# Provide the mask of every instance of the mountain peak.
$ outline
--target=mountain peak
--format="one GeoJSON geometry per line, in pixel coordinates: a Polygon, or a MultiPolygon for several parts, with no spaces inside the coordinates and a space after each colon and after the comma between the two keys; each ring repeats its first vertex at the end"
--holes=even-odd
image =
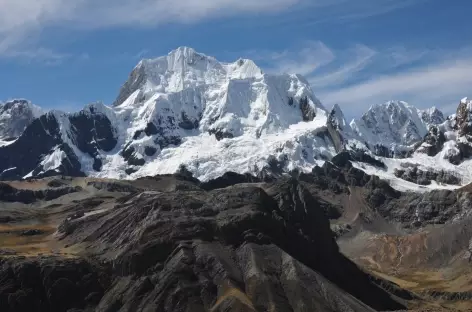
{"type": "Polygon", "coordinates": [[[195,90],[199,88],[220,83],[233,79],[261,78],[263,74],[261,69],[251,60],[244,59],[240,59],[233,63],[228,63],[220,62],[213,57],[200,53],[189,47],[179,47],[166,55],[151,59],[145,59],[141,60],[131,73],[128,79],[122,87],[114,106],[120,105],[134,93],[140,91],[139,99],[144,99],[148,98],[153,94],[159,93],[166,94],[180,92],[184,90],[195,90]]]}
{"type": "Polygon", "coordinates": [[[33,104],[29,101],[25,99],[14,99],[0,104],[0,145],[2,145],[2,141],[8,141],[17,138],[33,120],[39,117],[44,113],[41,108],[33,104]]]}
{"type": "Polygon", "coordinates": [[[387,146],[395,149],[403,150],[412,144],[422,139],[427,133],[427,124],[421,115],[421,111],[404,101],[389,101],[382,104],[373,105],[360,119],[356,119],[351,122],[351,127],[364,142],[368,142],[371,146],[378,145],[387,146]]]}
{"type": "Polygon", "coordinates": [[[172,56],[181,57],[188,59],[191,59],[197,56],[200,58],[209,58],[205,54],[197,52],[196,50],[190,47],[185,46],[181,46],[176,49],[173,50],[168,53],[168,56],[172,56]]]}
{"type": "Polygon", "coordinates": [[[433,107],[427,109],[421,110],[419,110],[421,118],[427,125],[438,125],[443,123],[446,119],[443,114],[440,110],[433,106],[433,107]]]}

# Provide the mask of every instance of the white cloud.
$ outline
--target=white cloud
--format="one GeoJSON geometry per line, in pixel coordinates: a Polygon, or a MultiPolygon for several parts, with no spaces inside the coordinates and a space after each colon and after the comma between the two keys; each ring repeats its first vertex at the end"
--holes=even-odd
{"type": "MultiPolygon", "coordinates": [[[[299,21],[299,12],[310,12],[311,19],[332,21],[337,19],[342,20],[346,18],[346,13],[370,16],[393,10],[425,0],[383,0],[381,4],[376,0],[195,0],[0,0],[0,55],[6,55],[10,54],[25,55],[25,50],[30,51],[41,46],[41,37],[46,36],[52,28],[59,26],[64,29],[75,29],[90,30],[99,28],[122,27],[134,28],[139,27],[152,27],[163,24],[176,23],[193,23],[201,20],[218,18],[222,19],[234,16],[252,19],[245,19],[250,24],[260,20],[252,17],[278,13],[277,18],[271,19],[270,23],[285,23],[287,18],[289,23],[300,25],[306,21],[299,21]],[[26,41],[29,47],[23,47],[26,41]]],[[[306,58],[305,63],[311,61],[315,67],[320,65],[311,55],[301,55],[306,58]]],[[[297,68],[298,60],[283,65],[286,69],[297,68]]]]}
{"type": "Polygon", "coordinates": [[[278,12],[296,4],[300,4],[309,0],[155,0],[15,0],[0,0],[0,57],[17,58],[24,60],[45,60],[49,62],[57,62],[62,53],[58,53],[41,47],[40,37],[49,31],[50,27],[59,26],[67,29],[92,29],[108,27],[149,27],[166,23],[188,23],[207,18],[220,17],[246,13],[269,13],[278,12]]]}
{"type": "Polygon", "coordinates": [[[0,32],[10,32],[22,28],[44,26],[61,22],[68,22],[70,27],[96,27],[142,25],[153,25],[172,22],[190,22],[209,17],[235,15],[233,14],[256,12],[276,12],[299,3],[305,0],[179,0],[75,0],[0,0],[0,32]]]}
{"type": "Polygon", "coordinates": [[[350,114],[354,113],[358,110],[365,110],[373,104],[380,103],[390,100],[405,100],[418,107],[424,108],[434,106],[440,107],[449,113],[455,108],[451,103],[457,102],[469,92],[471,92],[472,82],[472,57],[455,61],[450,60],[444,63],[429,63],[416,68],[387,75],[377,77],[364,81],[359,82],[347,87],[340,87],[336,90],[321,92],[320,96],[324,102],[330,104],[339,103],[350,114]]]}
{"type": "Polygon", "coordinates": [[[299,51],[293,52],[287,50],[280,53],[270,53],[272,54],[264,53],[258,57],[264,57],[264,61],[268,60],[272,63],[272,67],[268,68],[270,72],[281,73],[296,73],[304,75],[308,75],[325,65],[331,63],[335,57],[332,51],[326,45],[319,41],[308,41],[304,43],[304,47],[299,51]]]}
{"type": "Polygon", "coordinates": [[[93,29],[97,28],[118,26],[123,27],[152,26],[167,23],[188,23],[210,18],[224,18],[230,16],[245,16],[245,14],[264,14],[281,13],[275,21],[282,20],[286,17],[297,18],[297,14],[287,14],[288,11],[302,11],[311,10],[313,19],[322,19],[329,16],[329,20],[346,19],[346,12],[351,13],[355,19],[357,13],[360,17],[381,14],[426,0],[384,0],[380,2],[376,0],[251,0],[72,0],[0,0],[0,36],[29,32],[49,26],[61,25],[61,27],[93,29]]]}
{"type": "MultiPolygon", "coordinates": [[[[18,59],[26,63],[40,63],[44,65],[56,65],[61,64],[64,60],[73,57],[69,54],[59,53],[49,49],[43,48],[34,48],[32,49],[20,49],[22,50],[14,49],[8,49],[4,51],[0,54],[0,58],[7,59],[18,59]]],[[[87,59],[89,55],[83,54],[78,57],[81,59],[87,59]]]]}
{"type": "Polygon", "coordinates": [[[359,44],[347,51],[348,58],[353,60],[350,60],[345,63],[341,64],[339,68],[326,74],[316,75],[310,79],[310,82],[314,88],[318,88],[334,86],[344,82],[351,78],[358,72],[364,69],[372,60],[377,53],[376,51],[364,45],[359,44]]]}
{"type": "Polygon", "coordinates": [[[381,49],[376,49],[360,44],[345,49],[333,49],[320,42],[309,42],[304,44],[303,48],[270,53],[266,52],[260,53],[260,57],[271,60],[267,66],[268,70],[277,72],[286,71],[305,75],[312,85],[314,92],[328,108],[336,103],[341,105],[346,115],[351,117],[360,115],[372,105],[392,100],[405,100],[418,107],[423,108],[434,106],[440,107],[447,113],[454,112],[459,99],[472,93],[472,57],[470,53],[471,47],[454,50],[427,50],[409,49],[403,46],[381,49]]]}

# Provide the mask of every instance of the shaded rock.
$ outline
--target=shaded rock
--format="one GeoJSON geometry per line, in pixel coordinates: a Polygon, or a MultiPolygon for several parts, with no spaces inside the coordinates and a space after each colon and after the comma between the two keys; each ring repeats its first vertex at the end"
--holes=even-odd
{"type": "Polygon", "coordinates": [[[149,122],[146,126],[145,130],[144,131],[147,136],[151,136],[154,135],[159,134],[159,131],[155,124],[151,122],[149,122]]]}
{"type": "Polygon", "coordinates": [[[182,111],[181,114],[181,120],[179,123],[179,127],[186,130],[190,130],[197,129],[199,125],[199,121],[197,120],[192,120],[188,117],[186,113],[182,111]]]}
{"type": "Polygon", "coordinates": [[[117,182],[106,182],[92,181],[87,183],[88,186],[92,186],[97,189],[100,190],[105,190],[109,192],[126,192],[133,193],[138,191],[140,189],[129,184],[117,182]]]}
{"type": "Polygon", "coordinates": [[[453,185],[461,185],[461,179],[456,176],[452,173],[443,170],[437,171],[431,170],[425,171],[420,169],[414,165],[410,165],[412,166],[407,166],[403,169],[395,169],[394,174],[398,177],[404,180],[420,185],[430,185],[434,181],[438,183],[441,183],[453,185]]]}
{"type": "Polygon", "coordinates": [[[13,258],[6,260],[1,260],[0,273],[0,311],[40,311],[47,311],[60,312],[75,308],[83,309],[92,302],[85,300],[91,292],[97,293],[95,303],[98,296],[102,296],[105,288],[109,286],[107,280],[99,277],[103,274],[108,274],[106,268],[91,264],[83,260],[67,260],[56,258],[30,259],[13,258]]]}
{"type": "Polygon", "coordinates": [[[67,185],[68,184],[60,180],[56,179],[53,180],[49,181],[47,185],[49,186],[47,187],[51,187],[56,188],[62,187],[67,185]]]}
{"type": "Polygon", "coordinates": [[[301,111],[303,119],[305,122],[311,121],[316,117],[316,113],[314,108],[310,105],[307,97],[304,97],[300,99],[299,103],[299,107],[301,111]]]}
{"type": "Polygon", "coordinates": [[[31,229],[29,230],[24,231],[20,234],[23,236],[34,236],[43,234],[44,232],[40,230],[36,229],[31,229]]]}
{"type": "Polygon", "coordinates": [[[147,146],[145,148],[145,154],[150,157],[156,154],[157,150],[155,147],[147,146]]]}
{"type": "Polygon", "coordinates": [[[201,183],[201,188],[207,190],[212,190],[220,188],[224,188],[230,186],[243,183],[250,183],[261,182],[260,179],[249,174],[245,174],[243,175],[232,172],[227,172],[222,176],[216,179],[201,183]]]}
{"type": "Polygon", "coordinates": [[[467,192],[456,192],[448,190],[437,190],[423,194],[409,193],[388,202],[384,205],[378,206],[378,210],[384,218],[401,223],[405,225],[411,225],[416,228],[430,224],[442,224],[456,222],[462,219],[468,218],[470,214],[469,206],[472,201],[472,195],[467,192]]]}
{"type": "Polygon", "coordinates": [[[226,132],[219,129],[210,129],[209,132],[210,135],[215,135],[215,138],[219,141],[226,138],[232,138],[234,137],[232,133],[226,132]]]}
{"type": "Polygon", "coordinates": [[[5,183],[0,183],[0,201],[9,202],[19,202],[29,204],[39,200],[49,201],[71,193],[79,192],[83,189],[79,186],[73,187],[66,187],[53,189],[37,190],[29,190],[17,189],[5,183]]]}
{"type": "Polygon", "coordinates": [[[83,152],[89,155],[93,158],[97,158],[100,150],[107,152],[112,150],[116,146],[117,142],[114,129],[110,121],[107,116],[95,110],[95,107],[92,105],[87,108],[68,117],[72,126],[71,128],[76,146],[83,152]]]}
{"type": "Polygon", "coordinates": [[[250,306],[257,310],[267,309],[270,305],[282,310],[300,310],[292,303],[302,301],[309,309],[322,306],[327,308],[321,311],[336,311],[343,305],[355,311],[369,311],[368,305],[376,309],[395,309],[403,307],[376,285],[350,261],[340,254],[328,221],[320,204],[300,182],[293,178],[281,179],[273,183],[256,184],[252,183],[235,184],[236,180],[245,181],[246,176],[230,174],[206,191],[197,188],[176,190],[172,192],[148,191],[130,195],[106,214],[97,215],[92,218],[68,221],[67,232],[62,226],[58,229],[68,243],[87,243],[107,261],[112,261],[117,278],[97,307],[96,311],[141,311],[152,309],[162,311],[211,310],[218,301],[219,307],[233,311],[250,306]],[[108,258],[104,249],[113,249],[117,256],[108,258]],[[231,297],[234,292],[240,294],[235,298],[231,297]],[[354,295],[357,299],[350,298],[347,293],[354,295]]]}
{"type": "Polygon", "coordinates": [[[428,133],[424,139],[422,143],[416,151],[427,154],[429,156],[434,156],[438,154],[443,148],[444,143],[446,142],[446,138],[443,132],[436,126],[431,126],[428,133]]]}
{"type": "Polygon", "coordinates": [[[39,177],[54,176],[59,174],[63,174],[73,176],[84,176],[79,160],[70,147],[65,143],[62,140],[59,124],[54,113],[48,113],[32,121],[32,123],[27,127],[23,133],[14,143],[0,147],[0,180],[14,179],[18,179],[25,176],[30,173],[39,177]],[[63,162],[60,166],[49,172],[44,172],[42,165],[38,165],[38,159],[30,155],[47,155],[56,149],[61,150],[67,157],[68,161],[63,162]]]}

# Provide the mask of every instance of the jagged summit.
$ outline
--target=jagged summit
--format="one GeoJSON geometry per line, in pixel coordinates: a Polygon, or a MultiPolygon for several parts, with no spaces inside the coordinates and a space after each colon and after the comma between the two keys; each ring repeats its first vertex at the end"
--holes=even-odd
{"type": "Polygon", "coordinates": [[[383,104],[378,104],[374,105],[359,119],[355,119],[351,122],[351,126],[361,139],[368,145],[373,146],[375,145],[382,146],[391,151],[398,152],[402,152],[409,149],[411,145],[422,140],[424,136],[428,133],[429,124],[438,124],[444,121],[444,117],[441,112],[434,108],[422,111],[404,101],[390,101],[383,104]]]}
{"type": "Polygon", "coordinates": [[[34,119],[37,118],[44,113],[41,108],[24,99],[14,99],[0,104],[0,146],[17,138],[34,119]]]}
{"type": "MultiPolygon", "coordinates": [[[[266,74],[251,60],[239,59],[231,63],[220,62],[215,58],[186,47],[180,47],[166,55],[152,59],[142,60],[133,70],[122,88],[115,104],[110,107],[100,103],[89,104],[81,111],[71,114],[54,111],[37,118],[42,113],[26,101],[15,101],[0,105],[4,118],[3,129],[15,129],[15,141],[0,146],[0,180],[26,178],[62,174],[127,179],[177,172],[182,165],[197,178],[204,181],[219,177],[228,172],[279,175],[296,169],[307,172],[342,152],[365,153],[368,157],[357,156],[355,162],[367,160],[375,166],[383,163],[373,156],[380,157],[385,162],[380,171],[371,171],[388,179],[394,178],[394,169],[417,162],[429,163],[419,171],[403,170],[401,177],[424,183],[435,175],[428,172],[436,167],[451,171],[451,166],[459,165],[464,169],[457,176],[466,176],[464,182],[472,181],[472,176],[465,171],[468,157],[472,156],[472,146],[469,142],[471,103],[465,99],[461,101],[456,116],[447,118],[436,108],[421,110],[403,101],[391,101],[373,106],[360,118],[348,123],[338,104],[328,112],[315,95],[306,79],[298,74],[266,74]],[[410,172],[422,172],[428,179],[410,177],[410,172]],[[15,127],[9,126],[10,115],[13,119],[15,127]],[[29,116],[23,124],[24,116],[29,116]]],[[[442,181],[462,181],[455,178],[442,181]]]]}
{"type": "Polygon", "coordinates": [[[420,116],[425,123],[429,125],[438,125],[443,123],[446,119],[443,114],[440,110],[433,106],[433,107],[430,108],[425,110],[420,110],[421,114],[420,116]]]}
{"type": "MultiPolygon", "coordinates": [[[[181,164],[185,165],[199,178],[203,180],[214,178],[228,171],[257,173],[265,167],[272,166],[280,171],[301,167],[308,170],[320,161],[333,156],[334,151],[328,139],[321,135],[326,126],[327,112],[314,94],[305,78],[296,74],[266,74],[251,60],[239,59],[232,63],[225,63],[186,47],[181,47],[164,56],[141,61],[133,70],[112,107],[97,103],[86,106],[82,111],[72,114],[53,114],[45,117],[46,127],[36,122],[34,132],[38,133],[47,144],[35,147],[36,151],[31,151],[38,159],[23,166],[20,160],[7,155],[0,167],[0,179],[3,171],[8,172],[8,177],[56,174],[65,168],[70,172],[73,168],[60,165],[71,159],[70,163],[80,163],[78,170],[87,175],[104,177],[131,178],[158,173],[171,173],[176,171],[181,164]],[[54,140],[46,139],[50,134],[54,134],[54,140]]],[[[13,149],[28,145],[26,136],[13,149]]],[[[11,154],[5,150],[4,155],[11,154]]]]}
{"type": "Polygon", "coordinates": [[[121,105],[133,92],[140,91],[140,96],[145,98],[148,94],[157,92],[162,93],[170,93],[181,92],[187,89],[196,89],[210,85],[227,83],[230,79],[240,79],[257,78],[262,76],[262,71],[253,61],[245,59],[240,59],[233,63],[226,63],[220,62],[213,57],[197,52],[194,49],[186,47],[181,47],[172,51],[168,55],[152,59],[144,59],[135,67],[130,76],[121,89],[120,93],[114,105],[121,105]]]}

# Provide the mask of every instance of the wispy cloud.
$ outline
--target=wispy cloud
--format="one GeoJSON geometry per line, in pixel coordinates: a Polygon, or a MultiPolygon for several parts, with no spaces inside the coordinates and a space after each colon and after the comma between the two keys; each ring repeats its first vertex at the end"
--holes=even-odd
{"type": "MultiPolygon", "coordinates": [[[[1,0],[0,5],[0,34],[23,33],[40,29],[58,24],[62,27],[76,28],[127,27],[153,26],[165,23],[190,23],[211,18],[224,18],[230,16],[243,16],[247,14],[262,14],[285,13],[280,16],[283,20],[288,10],[306,11],[310,7],[310,15],[317,19],[328,16],[331,20],[359,18],[380,14],[427,0],[295,0],[150,0],[46,0],[1,0]]],[[[294,15],[289,18],[298,17],[294,15]]]]}
{"type": "Polygon", "coordinates": [[[337,103],[341,105],[348,116],[356,116],[368,109],[371,105],[392,100],[405,100],[418,107],[423,108],[434,106],[441,107],[445,112],[450,113],[456,108],[458,100],[471,92],[472,80],[472,57],[470,53],[471,47],[458,50],[427,50],[409,49],[403,46],[378,49],[359,44],[343,49],[333,49],[320,42],[309,42],[305,43],[304,48],[288,50],[280,52],[271,52],[278,57],[268,58],[269,52],[263,52],[259,54],[271,61],[267,64],[262,64],[270,71],[281,71],[301,73],[307,77],[317,95],[328,107],[337,103]]]}
{"type": "Polygon", "coordinates": [[[347,54],[349,57],[344,56],[347,61],[334,70],[326,73],[322,75],[315,75],[310,79],[310,83],[316,88],[320,88],[334,86],[341,84],[350,79],[357,73],[363,70],[373,59],[377,53],[376,51],[364,45],[358,44],[352,48],[347,50],[347,54]]]}
{"type": "MultiPolygon", "coordinates": [[[[47,36],[50,29],[59,26],[63,29],[93,30],[103,28],[122,28],[153,27],[164,24],[193,23],[209,19],[225,19],[231,16],[250,20],[249,25],[255,22],[254,16],[272,16],[277,13],[277,18],[270,19],[270,23],[289,23],[297,25],[313,21],[333,21],[360,18],[381,14],[426,0],[258,0],[101,0],[0,0],[0,54],[4,57],[14,57],[24,60],[42,60],[53,65],[58,63],[67,55],[45,48],[41,43],[41,36],[47,36]],[[310,19],[300,20],[300,13],[309,12],[310,19]],[[24,47],[25,41],[29,48],[24,47]]],[[[282,65],[288,68],[296,68],[298,60],[282,65]]],[[[306,60],[311,59],[314,66],[319,66],[312,56],[305,55],[306,60]]],[[[240,22],[237,27],[242,27],[240,22]]]]}
{"type": "Polygon", "coordinates": [[[450,103],[458,103],[459,99],[467,95],[470,91],[472,84],[472,57],[468,57],[460,60],[448,60],[444,62],[432,62],[407,70],[393,73],[389,75],[384,75],[367,80],[358,82],[346,87],[340,87],[334,90],[329,90],[325,92],[321,91],[321,98],[327,103],[338,103],[343,106],[351,113],[359,109],[367,109],[370,105],[396,99],[402,100],[406,100],[419,107],[427,107],[436,106],[440,107],[449,113],[458,106],[450,103]]]}
{"type": "Polygon", "coordinates": [[[335,57],[332,51],[323,43],[319,41],[307,41],[301,49],[295,52],[287,50],[279,53],[265,53],[259,54],[257,58],[265,58],[261,61],[268,61],[273,65],[268,68],[269,72],[281,73],[282,72],[298,73],[304,75],[308,75],[325,65],[331,63],[335,57]]]}
{"type": "Polygon", "coordinates": [[[71,54],[67,54],[56,52],[52,50],[44,48],[35,48],[33,49],[9,49],[2,52],[4,53],[0,53],[0,58],[7,59],[17,59],[21,61],[29,64],[34,63],[39,63],[43,65],[52,66],[61,64],[65,60],[71,58],[72,56],[71,54]]]}

